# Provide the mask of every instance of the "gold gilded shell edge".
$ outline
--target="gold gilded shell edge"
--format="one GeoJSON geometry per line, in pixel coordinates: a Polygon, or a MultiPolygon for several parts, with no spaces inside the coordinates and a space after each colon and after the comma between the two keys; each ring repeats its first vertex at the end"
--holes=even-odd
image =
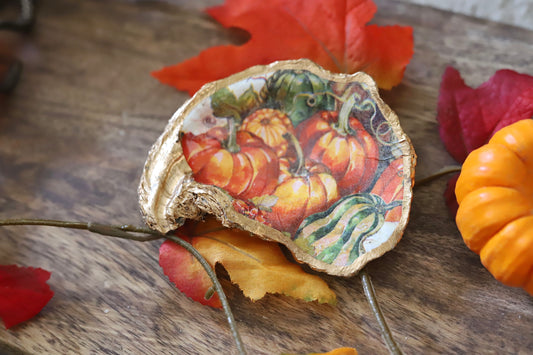
{"type": "Polygon", "coordinates": [[[308,59],[277,61],[267,65],[255,66],[226,78],[206,84],[177,110],[169,121],[164,131],[151,148],[143,170],[138,190],[141,212],[148,226],[162,233],[166,233],[181,226],[186,219],[202,219],[205,215],[212,214],[226,227],[238,227],[264,239],[282,243],[292,252],[297,261],[307,264],[315,270],[338,276],[352,276],[362,269],[368,262],[379,257],[394,248],[401,238],[407,224],[411,205],[414,170],[416,163],[416,156],[410,140],[400,127],[399,118],[381,98],[374,80],[368,75],[362,72],[351,74],[335,73],[329,72],[308,59]],[[284,69],[307,70],[325,79],[345,83],[357,81],[366,84],[368,90],[398,138],[404,165],[404,190],[401,220],[388,240],[362,255],[350,266],[336,266],[316,259],[302,250],[280,231],[238,213],[232,206],[232,199],[228,194],[218,187],[197,183],[192,177],[192,171],[186,161],[180,144],[175,144],[179,138],[184,119],[194,107],[219,89],[250,77],[284,69]]]}

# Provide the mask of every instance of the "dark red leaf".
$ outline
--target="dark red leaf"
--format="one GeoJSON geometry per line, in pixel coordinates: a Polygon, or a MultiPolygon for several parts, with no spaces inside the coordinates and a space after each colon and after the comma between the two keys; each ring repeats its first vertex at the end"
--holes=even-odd
{"type": "Polygon", "coordinates": [[[533,114],[533,77],[510,70],[499,70],[486,82],[474,89],[466,85],[459,72],[452,67],[447,67],[442,79],[439,96],[437,117],[441,138],[450,154],[458,161],[462,163],[468,154],[473,150],[487,143],[494,133],[503,127],[522,119],[531,118],[533,114]]]}
{"type": "Polygon", "coordinates": [[[51,276],[50,272],[40,268],[24,267],[19,267],[15,265],[0,265],[0,315],[7,329],[31,318],[40,312],[52,297],[54,293],[50,288],[46,282],[51,276]]]}
{"type": "MultiPolygon", "coordinates": [[[[499,70],[487,81],[475,89],[466,85],[459,72],[454,67],[448,67],[445,71],[441,83],[438,104],[438,117],[440,136],[447,150],[458,162],[462,163],[470,152],[487,143],[494,133],[506,126],[522,119],[533,118],[533,76],[518,73],[511,70],[499,70]]],[[[449,181],[444,195],[450,211],[454,217],[458,207],[455,195],[455,184],[457,175],[449,181]]]]}

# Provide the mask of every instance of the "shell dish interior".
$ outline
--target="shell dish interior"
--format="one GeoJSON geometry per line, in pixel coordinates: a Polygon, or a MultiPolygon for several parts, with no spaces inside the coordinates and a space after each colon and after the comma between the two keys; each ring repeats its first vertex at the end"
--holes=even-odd
{"type": "Polygon", "coordinates": [[[149,225],[162,233],[177,228],[188,218],[201,218],[206,214],[213,214],[227,226],[242,228],[257,236],[285,244],[299,262],[305,262],[315,269],[335,275],[349,276],[357,272],[369,261],[378,257],[395,246],[400,239],[407,222],[411,202],[415,155],[409,140],[400,128],[398,118],[380,98],[373,80],[363,72],[350,75],[331,73],[306,60],[280,62],[251,68],[243,72],[205,86],[175,113],[164,132],[149,153],[139,190],[142,210],[149,225]]]}

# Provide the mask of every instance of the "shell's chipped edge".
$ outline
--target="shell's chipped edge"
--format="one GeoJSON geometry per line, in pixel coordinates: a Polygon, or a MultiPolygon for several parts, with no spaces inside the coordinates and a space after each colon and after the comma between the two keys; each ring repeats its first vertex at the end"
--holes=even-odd
{"type": "Polygon", "coordinates": [[[416,156],[409,139],[401,129],[398,117],[380,98],[374,81],[365,73],[345,74],[337,74],[326,71],[309,60],[303,59],[277,62],[264,66],[256,66],[222,80],[210,83],[204,86],[173,115],[163,133],[153,145],[146,161],[138,190],[141,210],[147,224],[159,232],[166,233],[181,226],[186,219],[201,219],[207,214],[215,215],[226,227],[238,227],[264,239],[280,242],[288,247],[298,261],[309,264],[313,269],[326,272],[333,275],[348,276],[354,275],[367,263],[395,247],[402,235],[407,223],[411,204],[416,156]],[[225,191],[219,187],[199,183],[194,179],[192,170],[186,160],[180,141],[185,117],[198,105],[218,90],[248,78],[261,76],[279,70],[306,70],[326,80],[347,84],[355,82],[363,84],[397,139],[398,159],[403,159],[403,199],[400,218],[389,238],[374,248],[359,255],[351,265],[334,265],[318,259],[302,249],[285,233],[237,212],[232,205],[234,199],[225,191]]]}

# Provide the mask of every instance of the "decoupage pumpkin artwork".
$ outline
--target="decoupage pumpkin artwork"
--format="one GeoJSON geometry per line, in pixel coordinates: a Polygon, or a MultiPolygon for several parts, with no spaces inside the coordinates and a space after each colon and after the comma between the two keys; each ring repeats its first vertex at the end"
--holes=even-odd
{"type": "Polygon", "coordinates": [[[176,112],[162,135],[152,148],[146,163],[140,187],[141,207],[149,225],[163,233],[179,227],[187,218],[199,219],[206,214],[214,214],[225,226],[242,228],[262,238],[283,243],[294,255],[297,260],[309,264],[312,268],[332,274],[348,276],[357,272],[369,261],[392,249],[400,239],[407,222],[410,206],[415,160],[415,155],[409,140],[400,128],[398,117],[380,99],[374,81],[363,72],[351,75],[330,73],[307,60],[295,60],[254,67],[225,79],[206,85],[176,112]]]}
{"type": "Polygon", "coordinates": [[[467,246],[479,255],[483,264],[497,280],[509,286],[524,288],[529,294],[533,295],[533,123],[533,119],[525,119],[505,127],[495,133],[488,143],[471,152],[464,162],[456,187],[456,195],[459,206],[456,217],[457,225],[467,246]]]}

